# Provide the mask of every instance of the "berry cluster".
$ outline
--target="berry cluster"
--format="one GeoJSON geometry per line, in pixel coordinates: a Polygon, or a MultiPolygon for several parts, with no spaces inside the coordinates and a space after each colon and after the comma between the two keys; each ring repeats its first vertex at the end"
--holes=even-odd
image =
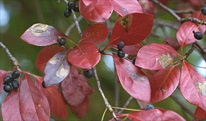
{"type": "Polygon", "coordinates": [[[3,86],[4,91],[9,93],[10,91],[11,93],[12,89],[18,89],[19,87],[18,81],[14,79],[16,79],[19,78],[20,74],[20,72],[18,71],[14,71],[11,76],[6,76],[4,79],[4,83],[3,81],[4,85],[4,88],[3,86]]]}
{"type": "Polygon", "coordinates": [[[65,46],[66,42],[67,41],[63,38],[61,38],[58,40],[59,46],[65,46]]]}
{"type": "Polygon", "coordinates": [[[145,106],[144,110],[146,111],[152,109],[154,109],[154,106],[150,104],[149,104],[145,106]]]}
{"type": "Polygon", "coordinates": [[[123,41],[119,41],[121,42],[118,42],[117,47],[118,48],[117,55],[119,58],[124,58],[125,54],[124,50],[122,50],[124,46],[124,42],[123,41]]]}
{"type": "Polygon", "coordinates": [[[68,5],[68,9],[67,7],[64,12],[64,16],[68,18],[68,16],[69,18],[72,12],[72,8],[75,12],[79,12],[79,5],[74,3],[73,1],[69,1],[67,5],[68,5]]]}

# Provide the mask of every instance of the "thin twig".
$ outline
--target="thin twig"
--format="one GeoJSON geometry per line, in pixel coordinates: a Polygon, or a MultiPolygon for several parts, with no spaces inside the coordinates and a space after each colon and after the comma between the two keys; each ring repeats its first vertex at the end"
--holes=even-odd
{"type": "Polygon", "coordinates": [[[179,24],[177,22],[173,23],[167,22],[169,21],[155,20],[154,23],[154,25],[160,26],[164,26],[172,28],[170,29],[178,30],[179,26],[179,24]]]}
{"type": "MultiPolygon", "coordinates": [[[[76,25],[75,23],[72,23],[68,28],[65,33],[65,35],[67,35],[68,36],[71,31],[76,25]]],[[[78,22],[82,20],[84,18],[80,15],[77,19],[78,22]]]]}
{"type": "Polygon", "coordinates": [[[1,42],[0,43],[0,47],[1,45],[2,49],[4,49],[6,53],[9,57],[13,64],[16,68],[17,70],[21,72],[20,66],[18,62],[15,57],[11,54],[8,48],[1,42]]]}
{"type": "MultiPolygon", "coordinates": [[[[118,107],[119,105],[119,84],[117,76],[114,81],[115,85],[114,87],[115,89],[115,105],[114,103],[115,107],[118,107]]],[[[118,112],[118,109],[115,109],[115,112],[118,112]]]]}
{"type": "Polygon", "coordinates": [[[174,10],[175,13],[180,14],[191,14],[195,11],[191,10],[186,10],[188,11],[182,10],[174,10]]]}
{"type": "Polygon", "coordinates": [[[113,110],[111,105],[109,103],[107,99],[104,94],[103,90],[102,90],[100,81],[97,74],[96,68],[94,67],[93,69],[96,82],[97,82],[98,89],[103,98],[104,102],[106,106],[112,114],[115,120],[118,120],[116,115],[113,110]]]}
{"type": "Polygon", "coordinates": [[[142,110],[143,106],[139,100],[136,100],[136,101],[142,110]]]}
{"type": "Polygon", "coordinates": [[[206,61],[206,49],[205,49],[197,42],[195,42],[194,45],[199,49],[202,56],[205,61],[206,61]]]}
{"type": "Polygon", "coordinates": [[[117,114],[121,114],[124,110],[126,108],[127,108],[130,103],[133,99],[133,97],[131,95],[126,102],[123,107],[124,108],[120,110],[117,114]]]}

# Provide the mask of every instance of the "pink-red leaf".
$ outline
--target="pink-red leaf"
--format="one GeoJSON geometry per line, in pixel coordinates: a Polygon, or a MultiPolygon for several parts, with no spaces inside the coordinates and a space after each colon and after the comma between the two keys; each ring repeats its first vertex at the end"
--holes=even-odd
{"type": "Polygon", "coordinates": [[[43,88],[42,85],[43,78],[41,77],[35,76],[36,84],[36,85],[43,93],[46,97],[49,103],[51,112],[58,117],[62,119],[66,120],[67,118],[68,113],[66,105],[62,96],[55,87],[53,87],[43,88]]]}
{"type": "Polygon", "coordinates": [[[199,107],[197,107],[195,112],[194,115],[195,119],[198,120],[206,119],[206,111],[205,111],[199,107]]]}
{"type": "Polygon", "coordinates": [[[141,13],[133,13],[135,14],[130,14],[126,16],[119,18],[119,19],[116,23],[113,29],[109,43],[110,44],[116,45],[119,41],[124,41],[125,45],[133,45],[138,43],[142,41],[148,36],[151,31],[153,24],[153,15],[149,14],[141,13]]]}
{"type": "Polygon", "coordinates": [[[90,43],[83,43],[74,48],[69,51],[67,57],[68,61],[73,65],[77,67],[86,69],[90,69],[96,65],[100,61],[101,55],[98,51],[98,48],[94,45],[90,43]]]}
{"type": "Polygon", "coordinates": [[[89,27],[84,31],[81,39],[81,43],[85,42],[94,44],[98,44],[102,42],[107,38],[109,31],[107,27],[108,26],[106,26],[103,24],[95,24],[89,27]]]}
{"type": "MultiPolygon", "coordinates": [[[[206,16],[205,16],[199,11],[200,12],[196,12],[191,15],[191,17],[197,18],[202,21],[205,21],[206,20],[206,16]]],[[[199,26],[199,29],[202,34],[204,34],[206,30],[206,25],[201,25],[200,27],[198,23],[197,26],[199,26]]],[[[198,4],[199,4],[199,3],[197,0],[198,4]]],[[[196,0],[192,0],[194,1],[196,0]]]]}
{"type": "Polygon", "coordinates": [[[3,89],[3,84],[4,82],[3,81],[6,76],[8,72],[3,70],[0,70],[0,95],[3,89]]]}
{"type": "Polygon", "coordinates": [[[197,41],[198,40],[194,38],[194,36],[193,31],[197,32],[200,30],[196,28],[198,27],[195,23],[188,21],[190,22],[184,22],[179,28],[176,35],[178,41],[181,47],[183,47],[188,44],[193,43],[197,41]]]}
{"type": "Polygon", "coordinates": [[[157,73],[150,78],[151,92],[151,98],[150,102],[152,102],[152,103],[160,101],[168,97],[174,92],[177,87],[179,83],[180,75],[180,71],[178,67],[176,66],[171,66],[163,70],[158,71],[157,73]]]}
{"type": "Polygon", "coordinates": [[[119,78],[119,80],[122,86],[125,90],[128,93],[133,97],[136,99],[146,102],[149,102],[150,98],[150,92],[151,94],[150,87],[150,86],[148,78],[136,67],[129,61],[124,59],[120,59],[116,56],[113,56],[117,72],[117,74],[119,78]]]}
{"type": "Polygon", "coordinates": [[[2,113],[2,116],[4,121],[15,121],[15,120],[19,121],[23,121],[23,119],[21,115],[20,109],[20,105],[19,105],[20,103],[19,90],[15,91],[13,91],[8,94],[4,100],[4,103],[3,101],[1,109],[2,113]]]}
{"type": "Polygon", "coordinates": [[[103,22],[107,20],[111,15],[113,10],[113,7],[111,3],[110,4],[110,0],[80,0],[79,5],[81,15],[86,19],[91,21],[98,22],[103,22]]]}
{"type": "Polygon", "coordinates": [[[41,50],[38,55],[36,61],[36,67],[42,72],[44,72],[44,69],[46,65],[49,60],[50,59],[57,53],[63,50],[64,48],[63,47],[55,46],[49,46],[51,47],[47,47],[41,50]]]}
{"type": "Polygon", "coordinates": [[[85,98],[87,95],[91,94],[94,90],[90,86],[87,81],[85,77],[83,75],[79,74],[77,69],[76,68],[72,66],[71,68],[71,72],[68,76],[61,84],[62,92],[64,96],[65,99],[67,100],[68,104],[75,106],[79,105],[85,98]]]}
{"type": "Polygon", "coordinates": [[[205,112],[206,110],[206,82],[205,78],[198,73],[191,65],[184,61],[182,64],[182,68],[180,84],[180,90],[183,96],[186,100],[192,104],[196,105],[203,109],[205,112]]]}
{"type": "Polygon", "coordinates": [[[137,54],[135,65],[140,67],[143,68],[151,70],[157,70],[164,69],[172,64],[177,54],[177,52],[171,47],[167,45],[163,44],[157,44],[156,43],[152,44],[146,45],[141,48],[137,54]]]}
{"type": "Polygon", "coordinates": [[[56,43],[59,37],[66,37],[66,35],[65,35],[52,26],[51,26],[44,24],[38,23],[33,25],[25,31],[21,37],[21,39],[28,43],[29,44],[35,45],[38,46],[46,46],[56,43]]]}
{"type": "Polygon", "coordinates": [[[32,81],[32,80],[29,76],[29,75],[25,73],[25,78],[22,80],[20,88],[20,109],[21,115],[23,120],[29,121],[33,120],[38,121],[48,121],[50,118],[50,109],[49,104],[46,97],[43,94],[35,85],[32,81]]]}
{"type": "Polygon", "coordinates": [[[77,106],[69,105],[69,107],[71,111],[74,115],[80,119],[86,115],[88,111],[89,105],[89,101],[87,95],[84,100],[78,105],[77,106]]]}
{"type": "Polygon", "coordinates": [[[47,87],[58,84],[65,79],[68,75],[70,71],[70,65],[68,63],[66,57],[65,59],[66,53],[68,51],[64,50],[54,55],[48,62],[46,66],[44,71],[45,75],[44,78],[45,86],[47,87]]]}

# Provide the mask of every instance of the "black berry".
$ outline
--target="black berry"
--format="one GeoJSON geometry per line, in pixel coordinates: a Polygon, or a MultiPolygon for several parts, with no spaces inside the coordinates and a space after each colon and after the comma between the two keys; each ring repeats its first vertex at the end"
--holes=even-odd
{"type": "Polygon", "coordinates": [[[87,78],[91,78],[94,74],[94,72],[90,69],[86,69],[84,70],[84,74],[87,78]]]}
{"type": "Polygon", "coordinates": [[[9,85],[8,84],[4,84],[4,88],[3,86],[4,91],[9,93],[10,92],[12,91],[12,87],[9,85]]]}
{"type": "Polygon", "coordinates": [[[69,9],[74,9],[75,7],[75,3],[73,1],[69,1],[68,4],[67,4],[69,9]]]}
{"type": "Polygon", "coordinates": [[[201,8],[201,13],[204,15],[206,15],[206,6],[205,6],[201,8]]]}
{"type": "Polygon", "coordinates": [[[59,46],[65,46],[66,42],[67,41],[63,38],[62,38],[60,39],[59,40],[59,46]]]}
{"type": "Polygon", "coordinates": [[[12,74],[12,78],[15,79],[19,78],[20,74],[20,72],[18,71],[14,71],[12,74]]]}
{"type": "Polygon", "coordinates": [[[122,50],[120,48],[117,52],[117,56],[120,58],[124,58],[125,54],[126,53],[122,50]]]}
{"type": "Polygon", "coordinates": [[[10,84],[8,83],[12,82],[12,78],[10,76],[6,76],[3,81],[4,81],[4,84],[10,84]]]}
{"type": "Polygon", "coordinates": [[[67,18],[70,17],[71,13],[72,13],[71,10],[72,9],[66,8],[64,12],[64,16],[67,18]]]}
{"type": "Polygon", "coordinates": [[[136,58],[132,60],[132,63],[135,65],[136,58]]]}
{"type": "Polygon", "coordinates": [[[124,43],[125,42],[122,41],[118,42],[117,47],[118,49],[122,49],[124,47],[124,43]]]}
{"type": "Polygon", "coordinates": [[[41,87],[46,88],[45,82],[43,80],[42,85],[43,86],[41,87]]]}
{"type": "Polygon", "coordinates": [[[77,4],[75,4],[75,6],[73,10],[76,12],[79,12],[79,5],[77,4]]]}
{"type": "Polygon", "coordinates": [[[18,89],[19,87],[19,85],[17,81],[15,79],[13,82],[12,80],[12,85],[13,89],[18,89]]]}
{"type": "Polygon", "coordinates": [[[201,32],[192,32],[194,33],[194,37],[198,40],[200,40],[204,37],[203,36],[201,32]]]}
{"type": "Polygon", "coordinates": [[[150,104],[149,104],[145,106],[144,110],[147,110],[154,109],[154,106],[150,104]]]}

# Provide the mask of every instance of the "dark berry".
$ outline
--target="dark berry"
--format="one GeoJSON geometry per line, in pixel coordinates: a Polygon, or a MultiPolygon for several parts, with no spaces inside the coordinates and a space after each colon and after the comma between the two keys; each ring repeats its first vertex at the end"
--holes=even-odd
{"type": "Polygon", "coordinates": [[[144,110],[147,110],[154,109],[154,106],[150,104],[149,104],[145,106],[144,110]]]}
{"type": "Polygon", "coordinates": [[[45,82],[43,80],[42,85],[43,86],[41,87],[46,88],[45,82]]]}
{"type": "Polygon", "coordinates": [[[204,15],[206,15],[206,6],[205,6],[201,8],[201,13],[204,15]]]}
{"type": "Polygon", "coordinates": [[[84,70],[84,74],[87,78],[91,78],[94,74],[94,72],[90,69],[86,69],[84,70]]]}
{"type": "Polygon", "coordinates": [[[136,58],[132,60],[132,63],[135,65],[136,58]]]}
{"type": "Polygon", "coordinates": [[[9,93],[10,92],[12,91],[12,87],[9,85],[8,84],[4,84],[4,88],[3,86],[4,91],[9,93]]]}
{"type": "Polygon", "coordinates": [[[117,47],[118,49],[122,49],[124,47],[124,43],[125,42],[122,41],[118,42],[117,47]]]}
{"type": "Polygon", "coordinates": [[[4,81],[4,84],[10,84],[8,83],[12,82],[12,78],[10,76],[6,76],[3,81],[4,81]]]}
{"type": "Polygon", "coordinates": [[[72,13],[71,10],[72,9],[66,8],[64,12],[64,16],[67,18],[70,17],[71,13],[72,13]]]}
{"type": "Polygon", "coordinates": [[[197,40],[201,40],[203,37],[202,33],[200,32],[194,32],[194,36],[197,40]]]}
{"type": "Polygon", "coordinates": [[[12,80],[12,85],[13,89],[18,89],[19,87],[19,85],[17,81],[15,79],[13,82],[12,80]]]}
{"type": "Polygon", "coordinates": [[[65,46],[66,42],[67,41],[63,38],[62,38],[60,39],[59,40],[59,46],[65,46]]]}
{"type": "Polygon", "coordinates": [[[73,9],[75,8],[75,3],[73,1],[69,1],[67,5],[68,5],[68,8],[73,9]]]}
{"type": "Polygon", "coordinates": [[[124,58],[125,54],[126,53],[122,50],[120,48],[117,52],[117,56],[120,58],[124,58]]]}
{"type": "Polygon", "coordinates": [[[79,5],[77,4],[75,4],[75,6],[73,10],[76,12],[79,12],[79,5]]]}
{"type": "Polygon", "coordinates": [[[15,79],[19,78],[20,74],[20,72],[18,71],[14,71],[12,74],[12,78],[15,79]]]}

